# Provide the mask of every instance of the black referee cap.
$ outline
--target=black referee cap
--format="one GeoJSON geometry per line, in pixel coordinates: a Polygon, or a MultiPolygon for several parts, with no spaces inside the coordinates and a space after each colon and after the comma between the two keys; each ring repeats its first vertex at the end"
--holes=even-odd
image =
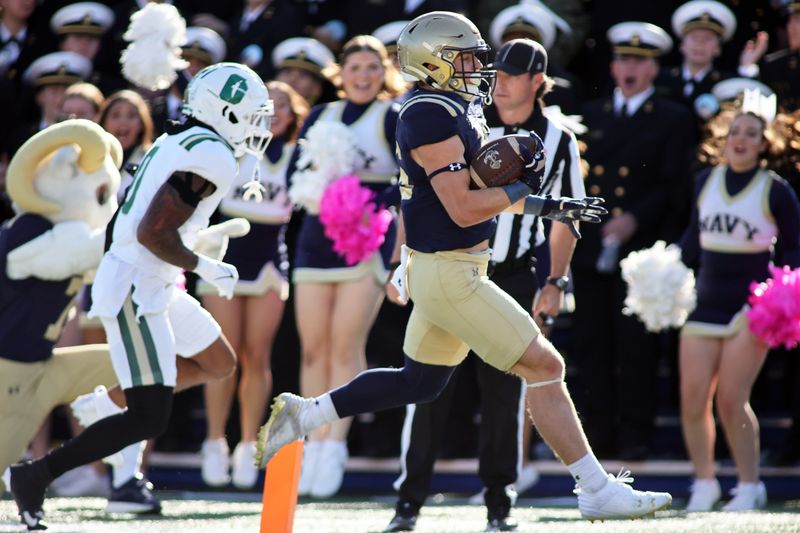
{"type": "Polygon", "coordinates": [[[546,72],[547,66],[547,53],[543,45],[531,39],[515,39],[507,42],[501,47],[496,56],[490,68],[502,71],[513,76],[520,75],[524,73],[536,74],[546,72]]]}

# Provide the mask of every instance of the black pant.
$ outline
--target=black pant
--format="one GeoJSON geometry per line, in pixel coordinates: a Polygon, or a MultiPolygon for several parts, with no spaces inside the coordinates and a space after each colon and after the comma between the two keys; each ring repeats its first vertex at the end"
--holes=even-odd
{"type": "Polygon", "coordinates": [[[653,432],[656,405],[656,376],[660,347],[659,335],[647,332],[644,326],[637,318],[624,315],[622,311],[627,290],[626,285],[620,274],[603,274],[591,269],[577,269],[573,266],[576,307],[574,315],[574,348],[570,363],[578,372],[570,388],[589,440],[598,455],[607,456],[636,447],[647,447],[653,432]]]}
{"type": "MultiPolygon", "coordinates": [[[[521,458],[521,424],[525,423],[524,400],[524,384],[520,377],[495,369],[472,354],[475,359],[476,376],[481,396],[481,418],[479,448],[479,475],[487,489],[486,500],[490,516],[507,516],[511,504],[504,488],[516,481],[521,458]]],[[[452,378],[437,399],[429,403],[409,405],[406,412],[407,419],[402,434],[401,462],[403,470],[396,484],[401,502],[410,502],[417,510],[423,505],[430,489],[434,463],[439,453],[451,406],[456,380],[452,378]]],[[[494,274],[493,281],[529,311],[537,286],[536,279],[528,268],[512,273],[494,274]]]]}

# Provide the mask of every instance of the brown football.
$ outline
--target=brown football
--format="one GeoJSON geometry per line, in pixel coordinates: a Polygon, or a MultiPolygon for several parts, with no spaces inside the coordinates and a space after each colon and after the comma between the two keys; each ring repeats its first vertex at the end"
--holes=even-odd
{"type": "Polygon", "coordinates": [[[532,154],[537,148],[535,140],[527,134],[511,134],[489,141],[480,148],[473,158],[470,165],[470,172],[473,188],[482,188],[502,186],[517,181],[521,177],[523,169],[523,161],[520,151],[520,143],[524,144],[532,154]]]}

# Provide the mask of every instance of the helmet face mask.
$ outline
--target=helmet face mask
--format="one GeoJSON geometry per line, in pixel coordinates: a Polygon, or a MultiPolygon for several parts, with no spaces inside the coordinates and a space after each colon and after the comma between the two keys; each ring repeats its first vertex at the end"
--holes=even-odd
{"type": "Polygon", "coordinates": [[[480,96],[486,104],[491,103],[491,92],[496,72],[485,67],[488,62],[488,53],[490,49],[473,23],[464,16],[449,12],[430,12],[411,21],[403,30],[398,40],[398,54],[402,71],[437,89],[457,92],[468,95],[470,100],[480,96]],[[475,61],[466,60],[471,55],[481,63],[481,68],[476,69],[475,61]]]}
{"type": "Polygon", "coordinates": [[[183,113],[196,119],[212,128],[231,145],[237,157],[249,153],[259,156],[263,153],[272,137],[269,129],[271,117],[273,113],[273,103],[263,82],[257,74],[246,66],[235,63],[218,63],[202,70],[193,78],[186,89],[184,104],[182,109],[183,113]]]}

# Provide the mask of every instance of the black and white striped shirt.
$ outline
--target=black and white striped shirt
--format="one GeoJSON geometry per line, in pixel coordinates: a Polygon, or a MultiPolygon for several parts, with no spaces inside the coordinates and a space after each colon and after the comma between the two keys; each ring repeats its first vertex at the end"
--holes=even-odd
{"type": "MultiPolygon", "coordinates": [[[[490,129],[489,138],[494,139],[504,135],[534,131],[542,138],[547,156],[543,185],[538,194],[550,194],[554,197],[563,197],[582,198],[586,196],[580,164],[580,158],[578,146],[574,133],[564,126],[560,118],[560,112],[545,108],[544,113],[537,105],[531,117],[524,124],[504,125],[493,106],[485,110],[488,124],[490,129]]],[[[491,243],[492,251],[492,262],[496,265],[496,269],[506,271],[529,265],[534,248],[544,243],[546,239],[542,221],[533,215],[519,215],[503,212],[498,217],[497,231],[491,243]]]]}

